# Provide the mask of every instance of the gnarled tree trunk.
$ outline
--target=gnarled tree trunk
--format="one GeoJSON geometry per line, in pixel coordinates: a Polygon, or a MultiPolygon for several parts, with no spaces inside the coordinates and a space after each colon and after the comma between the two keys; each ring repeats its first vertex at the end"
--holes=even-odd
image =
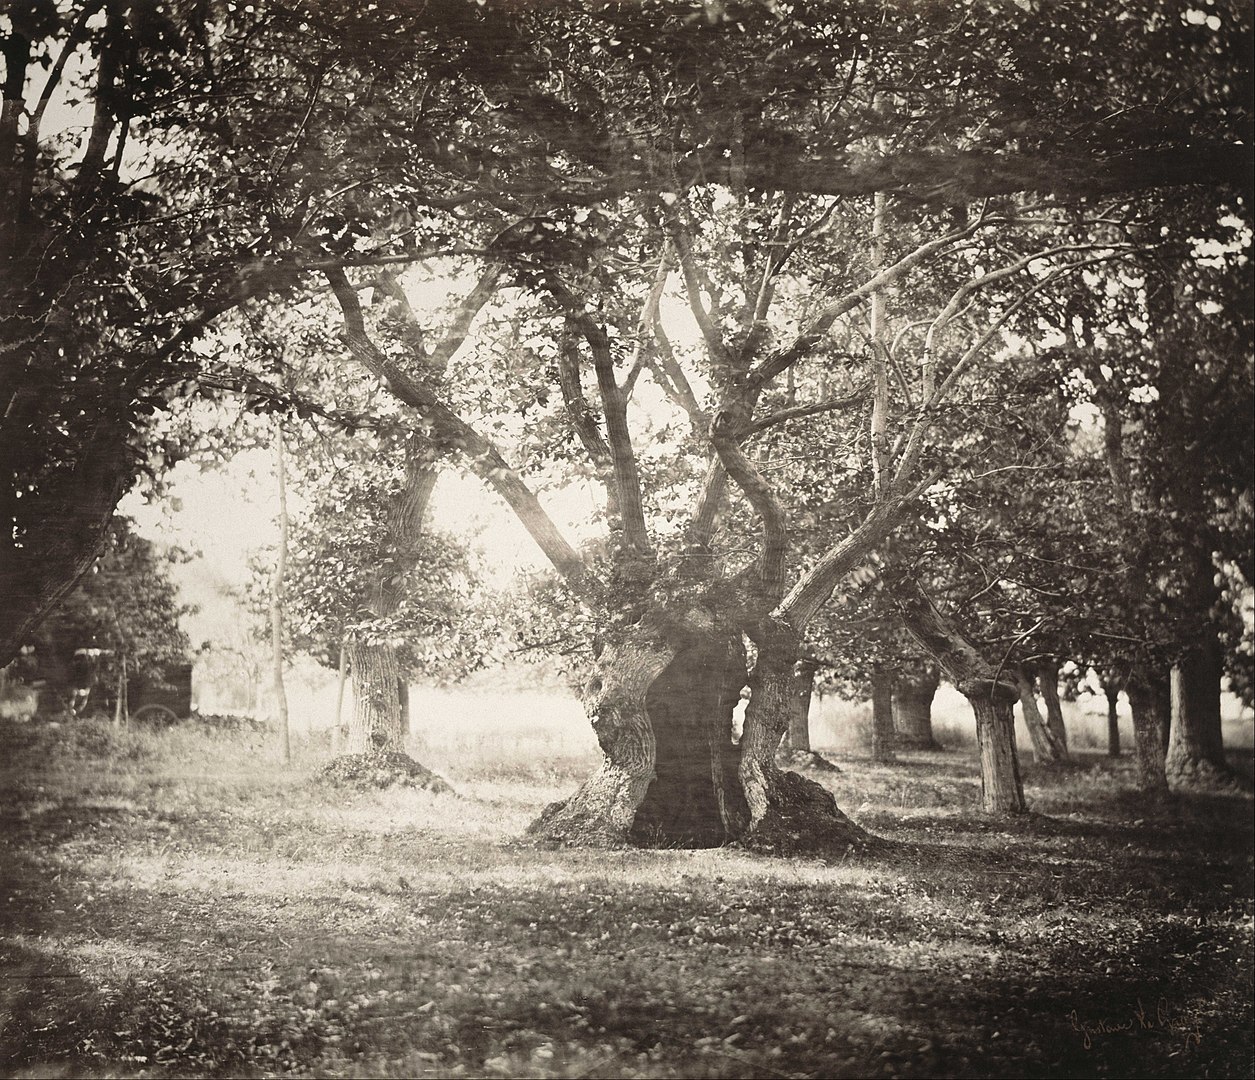
{"type": "Polygon", "coordinates": [[[1163,735],[1170,717],[1170,680],[1162,675],[1143,668],[1132,671],[1126,687],[1131,708],[1134,733],[1138,786],[1147,792],[1162,793],[1168,790],[1165,767],[1166,745],[1163,735]]]}
{"type": "MultiPolygon", "coordinates": [[[[346,752],[353,754],[403,753],[408,727],[408,702],[402,696],[407,689],[395,647],[385,640],[373,640],[360,636],[347,639],[348,671],[354,688],[355,706],[349,725],[346,752]]],[[[389,559],[372,572],[361,606],[372,615],[383,619],[395,613],[405,595],[409,575],[416,569],[419,558],[423,521],[439,472],[431,463],[430,450],[420,441],[408,446],[404,486],[394,495],[387,517],[389,559]]]]}
{"type": "Polygon", "coordinates": [[[825,788],[776,766],[775,755],[788,722],[797,642],[763,639],[752,675],[748,673],[740,634],[702,609],[680,613],[654,612],[605,643],[583,697],[604,756],[598,769],[572,796],[547,808],[529,830],[533,836],[549,842],[611,846],[629,843],[681,847],[711,847],[733,842],[773,851],[840,850],[869,842],[866,834],[843,815],[825,788]],[[752,691],[740,742],[733,743],[733,713],[748,677],[752,691]]]}
{"type": "Polygon", "coordinates": [[[935,662],[918,658],[904,662],[897,674],[893,687],[892,710],[897,746],[902,749],[915,750],[937,750],[942,749],[935,738],[932,727],[931,706],[940,682],[940,669],[935,662]]]}

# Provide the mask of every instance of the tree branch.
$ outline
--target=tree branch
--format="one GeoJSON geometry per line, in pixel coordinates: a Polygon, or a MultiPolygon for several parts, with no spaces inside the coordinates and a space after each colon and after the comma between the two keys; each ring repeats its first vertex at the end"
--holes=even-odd
{"type": "Polygon", "coordinates": [[[659,322],[659,302],[672,266],[670,245],[664,247],[654,281],[643,305],[638,323],[637,346],[634,360],[624,383],[624,394],[630,397],[640,373],[647,364],[654,340],[653,329],[659,322]]]}
{"type": "Polygon", "coordinates": [[[752,435],[795,419],[807,417],[848,407],[859,402],[867,392],[870,384],[862,383],[848,394],[838,398],[829,399],[822,402],[780,410],[752,423],[746,431],[746,436],[752,435]]]}
{"type": "Polygon", "coordinates": [[[668,229],[685,282],[685,289],[690,309],[701,333],[711,357],[717,364],[727,366],[731,361],[717,325],[718,308],[713,286],[706,278],[698,264],[692,249],[691,232],[681,221],[676,211],[668,210],[667,217],[668,229]],[[703,290],[711,297],[712,306],[708,309],[702,299],[703,290]]]}
{"type": "Polygon", "coordinates": [[[934,473],[910,490],[903,493],[895,482],[890,484],[882,498],[877,501],[862,522],[848,537],[829,548],[812,569],[801,577],[772,614],[787,622],[800,635],[817,612],[827,601],[838,583],[867,557],[875,546],[897,523],[905,506],[924,492],[940,474],[934,473]]]}
{"type": "Polygon", "coordinates": [[[583,560],[565,539],[523,480],[506,462],[496,447],[459,417],[424,384],[411,378],[377,347],[367,333],[361,307],[355,290],[341,268],[325,272],[343,313],[345,341],[354,357],[383,383],[398,399],[418,413],[430,430],[430,438],[447,449],[462,452],[474,472],[503,497],[558,572],[579,592],[587,576],[583,560]]]}
{"type": "Polygon", "coordinates": [[[605,419],[608,447],[610,452],[624,543],[629,548],[643,555],[651,554],[652,549],[644,517],[642,488],[627,420],[627,396],[616,380],[610,341],[605,329],[586,309],[556,273],[548,273],[545,279],[546,286],[566,312],[569,322],[578,328],[590,347],[605,419]]]}
{"type": "Polygon", "coordinates": [[[860,286],[825,307],[789,345],[767,358],[751,374],[751,384],[762,387],[816,346],[838,318],[857,307],[877,291],[894,282],[934,254],[969,237],[981,226],[988,223],[988,219],[981,218],[963,229],[954,231],[920,246],[897,262],[874,275],[860,286]]]}
{"type": "MultiPolygon", "coordinates": [[[[603,469],[611,469],[611,452],[601,433],[600,427],[589,407],[583,392],[578,348],[573,335],[568,332],[563,334],[558,351],[558,363],[559,383],[567,413],[574,429],[594,465],[600,473],[603,469]]],[[[613,496],[612,477],[603,476],[609,490],[613,496]]]]}
{"type": "Polygon", "coordinates": [[[728,411],[720,411],[715,416],[710,427],[710,438],[723,468],[743,492],[762,522],[763,545],[758,562],[762,582],[768,590],[778,590],[783,582],[788,539],[784,508],[774,490],[740,447],[739,443],[744,433],[737,430],[728,411]]]}

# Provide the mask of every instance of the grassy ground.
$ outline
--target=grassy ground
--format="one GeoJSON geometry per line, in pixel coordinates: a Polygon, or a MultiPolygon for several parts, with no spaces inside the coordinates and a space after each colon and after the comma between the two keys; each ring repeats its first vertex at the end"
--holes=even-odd
{"type": "Polygon", "coordinates": [[[764,859],[733,850],[624,852],[534,851],[515,839],[543,803],[572,789],[590,755],[585,738],[553,734],[548,764],[535,763],[531,729],[487,743],[473,731],[424,744],[460,792],[459,798],[404,791],[349,796],[308,782],[321,751],[305,744],[292,771],[276,769],[261,736],[180,728],[153,734],[84,723],[56,728],[0,720],[4,757],[0,833],[0,1074],[22,1076],[714,1076],[1251,1076],[1252,1062],[1252,827],[1249,800],[1192,798],[1149,807],[1131,790],[1131,763],[1094,756],[1059,774],[1026,773],[1034,816],[1007,824],[977,814],[978,772],[966,752],[912,755],[890,768],[843,756],[841,773],[823,777],[856,820],[897,843],[889,854],[839,864],[764,859]]]}

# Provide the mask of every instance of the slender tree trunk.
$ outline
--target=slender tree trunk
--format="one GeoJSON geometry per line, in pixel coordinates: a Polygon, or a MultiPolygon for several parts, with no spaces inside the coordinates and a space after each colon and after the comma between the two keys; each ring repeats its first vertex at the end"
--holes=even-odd
{"type": "Polygon", "coordinates": [[[400,713],[400,728],[403,741],[407,738],[411,731],[410,703],[409,686],[407,679],[403,674],[398,683],[398,697],[400,713]]]}
{"type": "Polygon", "coordinates": [[[332,753],[341,753],[343,743],[347,740],[343,720],[343,706],[348,674],[348,655],[346,644],[342,639],[339,650],[338,675],[336,703],[332,733],[332,753]]]}
{"type": "Polygon", "coordinates": [[[1171,727],[1165,767],[1168,783],[1173,788],[1228,786],[1234,781],[1224,756],[1221,730],[1220,697],[1223,658],[1218,641],[1211,638],[1189,652],[1173,667],[1171,674],[1171,727]]]}
{"type": "Polygon", "coordinates": [[[279,543],[271,591],[271,611],[272,674],[278,722],[279,754],[281,764],[291,764],[291,746],[288,704],[283,670],[285,655],[284,639],[285,631],[284,592],[289,540],[289,525],[286,486],[286,469],[284,456],[282,429],[276,426],[276,465],[279,505],[279,543]]]}
{"type": "Polygon", "coordinates": [[[129,726],[129,704],[127,700],[127,670],[126,657],[122,656],[118,678],[114,720],[115,726],[129,726]]]}
{"type": "Polygon", "coordinates": [[[1022,714],[1033,746],[1035,759],[1038,764],[1056,764],[1066,756],[1066,747],[1060,746],[1039,709],[1034,691],[1034,679],[1031,671],[1022,665],[1016,675],[1022,714]]]}
{"type": "Polygon", "coordinates": [[[887,667],[881,664],[875,664],[871,680],[872,700],[871,747],[873,760],[880,763],[888,763],[896,760],[892,704],[893,676],[887,667]]]}
{"type": "Polygon", "coordinates": [[[1121,752],[1120,737],[1118,719],[1118,700],[1120,689],[1120,684],[1113,676],[1109,676],[1103,680],[1103,688],[1107,704],[1107,756],[1112,757],[1119,757],[1121,752]]]}
{"type": "Polygon", "coordinates": [[[960,687],[972,706],[976,719],[978,743],[980,748],[982,809],[988,813],[1015,814],[1024,812],[1026,807],[1016,751],[1013,706],[1019,695],[1002,683],[960,687]]]}
{"type": "Polygon", "coordinates": [[[811,750],[809,723],[809,712],[813,694],[816,663],[808,659],[801,659],[794,664],[792,692],[789,701],[789,713],[788,726],[785,738],[785,747],[789,750],[797,752],[807,752],[811,750]]]}
{"type": "Polygon", "coordinates": [[[1126,687],[1132,714],[1138,782],[1139,788],[1152,793],[1164,793],[1168,788],[1165,766],[1166,744],[1163,735],[1165,716],[1170,716],[1170,680],[1157,673],[1152,674],[1144,668],[1131,673],[1126,687]]]}
{"type": "Polygon", "coordinates": [[[893,689],[893,718],[897,746],[902,749],[917,750],[941,750],[932,729],[931,706],[940,682],[940,669],[934,662],[918,659],[906,660],[897,674],[893,689]]]}
{"type": "Polygon", "coordinates": [[[1050,658],[1039,663],[1037,667],[1038,681],[1042,697],[1045,704],[1047,726],[1057,744],[1061,749],[1061,759],[1069,758],[1067,732],[1064,722],[1058,687],[1059,681],[1059,664],[1056,659],[1050,658]]]}

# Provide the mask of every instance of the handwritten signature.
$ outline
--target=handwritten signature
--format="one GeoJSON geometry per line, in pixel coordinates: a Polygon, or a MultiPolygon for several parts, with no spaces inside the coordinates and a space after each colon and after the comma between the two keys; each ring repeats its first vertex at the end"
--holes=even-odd
{"type": "Polygon", "coordinates": [[[1135,1008],[1127,1016],[1114,1018],[1082,1019],[1075,1008],[1067,1014],[1073,1030],[1081,1036],[1085,1050],[1092,1050],[1095,1040],[1104,1036],[1130,1034],[1152,1031],[1176,1033],[1183,1037],[1186,1048],[1197,1047],[1202,1042],[1202,1032],[1198,1025],[1184,1021],[1173,1016],[1166,999],[1160,998],[1153,1011],[1148,1011],[1139,998],[1135,1008]]]}

